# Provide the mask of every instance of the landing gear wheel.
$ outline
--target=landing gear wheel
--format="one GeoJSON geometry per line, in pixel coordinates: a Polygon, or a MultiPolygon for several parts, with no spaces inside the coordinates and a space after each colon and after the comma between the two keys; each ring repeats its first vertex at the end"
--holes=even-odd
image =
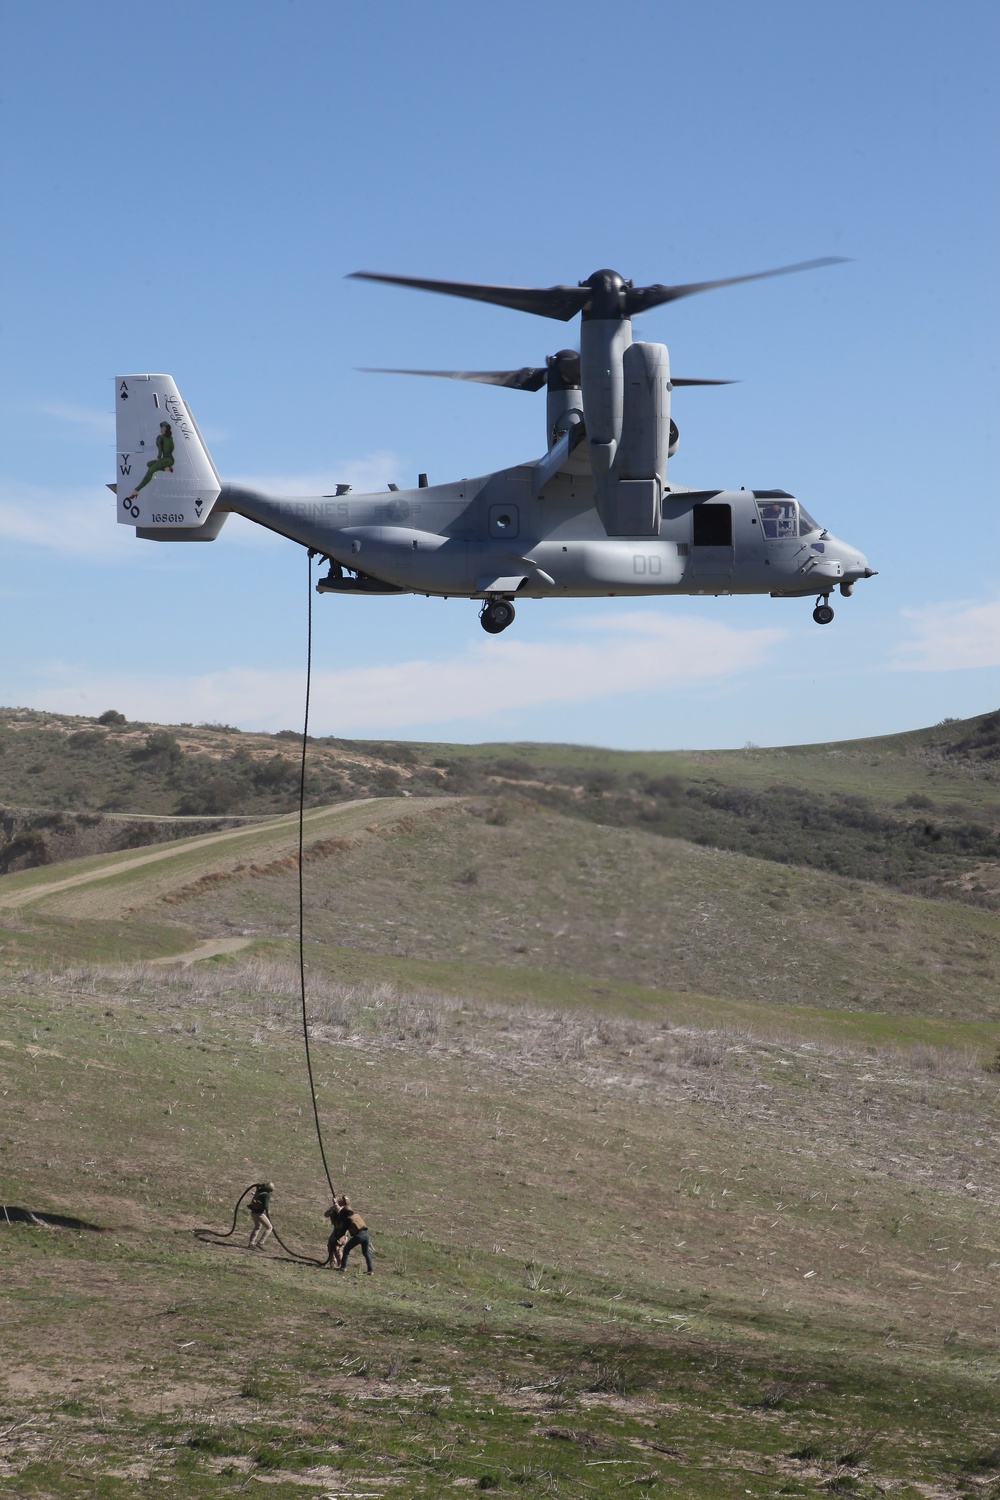
{"type": "Polygon", "coordinates": [[[825,603],[818,604],[813,612],[813,618],[816,623],[820,625],[826,625],[832,622],[834,618],[834,609],[825,603]]]}
{"type": "Polygon", "coordinates": [[[480,615],[480,622],[484,630],[492,634],[499,634],[513,622],[515,615],[514,605],[505,599],[492,599],[485,604],[480,615]]]}

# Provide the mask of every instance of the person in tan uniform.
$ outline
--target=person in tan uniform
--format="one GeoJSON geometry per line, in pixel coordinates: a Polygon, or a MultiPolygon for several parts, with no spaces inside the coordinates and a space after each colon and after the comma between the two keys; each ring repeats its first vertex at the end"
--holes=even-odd
{"type": "Polygon", "coordinates": [[[366,1264],[366,1274],[373,1274],[373,1266],[368,1229],[362,1217],[352,1208],[349,1200],[345,1194],[339,1201],[341,1205],[341,1215],[338,1222],[349,1235],[340,1252],[340,1261],[336,1269],[342,1272],[346,1270],[347,1260],[352,1249],[360,1245],[366,1264]]]}
{"type": "Polygon", "coordinates": [[[327,1259],[324,1263],[324,1267],[340,1268],[341,1251],[350,1233],[343,1224],[343,1220],[347,1201],[346,1197],[334,1195],[331,1206],[324,1212],[324,1217],[330,1221],[331,1229],[327,1243],[327,1259]]]}
{"type": "Polygon", "coordinates": [[[269,1217],[270,1197],[274,1190],[274,1182],[267,1181],[256,1184],[248,1209],[253,1224],[247,1249],[262,1249],[265,1241],[274,1230],[269,1217]]]}

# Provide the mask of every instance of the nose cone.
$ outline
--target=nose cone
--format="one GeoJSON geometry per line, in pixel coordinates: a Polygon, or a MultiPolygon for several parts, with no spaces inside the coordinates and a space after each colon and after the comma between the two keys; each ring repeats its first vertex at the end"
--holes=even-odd
{"type": "Polygon", "coordinates": [[[871,568],[865,555],[849,543],[830,537],[827,548],[841,561],[844,582],[851,584],[860,579],[876,576],[876,571],[871,568]]]}

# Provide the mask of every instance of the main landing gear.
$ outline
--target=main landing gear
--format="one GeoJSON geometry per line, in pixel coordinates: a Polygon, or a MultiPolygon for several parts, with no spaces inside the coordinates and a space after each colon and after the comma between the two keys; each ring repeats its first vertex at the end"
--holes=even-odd
{"type": "Polygon", "coordinates": [[[515,615],[514,605],[509,601],[498,597],[486,601],[480,615],[480,622],[484,630],[492,634],[499,634],[513,622],[515,615]]]}
{"type": "Polygon", "coordinates": [[[822,625],[826,625],[832,622],[834,618],[834,610],[829,604],[829,594],[822,594],[819,598],[813,612],[813,618],[816,623],[822,625]]]}

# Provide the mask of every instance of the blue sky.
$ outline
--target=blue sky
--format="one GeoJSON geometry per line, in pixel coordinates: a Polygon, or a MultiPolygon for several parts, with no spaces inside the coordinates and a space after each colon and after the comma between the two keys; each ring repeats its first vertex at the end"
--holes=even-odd
{"type": "Polygon", "coordinates": [[[536,362],[568,340],[565,327],[518,313],[343,280],[355,268],[538,285],[574,281],[607,264],[640,282],[708,279],[823,255],[852,256],[851,265],[706,295],[645,315],[636,331],[669,344],[675,373],[739,378],[731,388],[677,392],[677,483],[787,487],[833,532],[858,544],[880,572],[819,629],[807,602],[752,599],[527,602],[504,637],[484,637],[471,601],[316,599],[316,732],[440,739],[561,739],[638,748],[783,743],[881,733],[993,708],[1000,697],[997,450],[998,7],[975,0],[948,7],[919,0],[657,3],[347,5],[301,1],[152,5],[41,3],[5,9],[2,25],[3,367],[0,415],[1,701],[91,714],[112,706],[139,718],[293,728],[300,716],[306,568],[302,550],[234,519],[209,547],[144,544],[114,522],[112,377],[120,371],[169,370],[193,407],[221,472],[298,493],[473,475],[542,452],[545,396],[355,373],[359,364],[495,368],[536,362]]]}

